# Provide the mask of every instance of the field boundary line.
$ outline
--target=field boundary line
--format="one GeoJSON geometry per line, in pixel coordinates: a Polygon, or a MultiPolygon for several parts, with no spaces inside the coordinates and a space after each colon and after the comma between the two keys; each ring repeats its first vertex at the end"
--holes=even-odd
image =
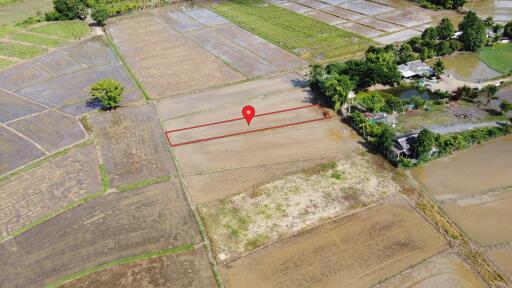
{"type": "Polygon", "coordinates": [[[105,38],[108,44],[111,48],[116,56],[117,57],[128,74],[130,79],[133,81],[141,93],[142,93],[145,100],[151,100],[151,98],[144,88],[142,84],[135,75],[126,61],[120,50],[118,48],[116,44],[115,44],[107,33],[105,33],[105,38]]]}
{"type": "Polygon", "coordinates": [[[322,112],[322,117],[318,118],[285,124],[272,126],[239,132],[217,136],[205,138],[197,139],[195,140],[177,143],[172,143],[169,135],[174,132],[184,131],[204,127],[212,126],[232,122],[244,120],[244,117],[235,118],[226,120],[219,121],[188,127],[165,131],[166,137],[170,146],[173,147],[209,141],[218,139],[247,134],[282,128],[315,122],[323,120],[331,119],[331,115],[317,104],[312,104],[310,105],[290,108],[276,111],[259,114],[255,114],[254,118],[258,117],[265,116],[297,110],[309,108],[314,107],[319,107],[322,112]]]}
{"type": "Polygon", "coordinates": [[[24,139],[28,141],[35,146],[45,154],[46,154],[46,156],[50,155],[52,153],[50,153],[40,145],[33,140],[16,130],[4,124],[0,124],[0,127],[3,127],[2,126],[13,133],[24,139]]]}
{"type": "MultiPolygon", "coordinates": [[[[217,267],[217,263],[215,258],[213,255],[213,250],[206,228],[198,211],[196,206],[192,200],[187,190],[185,181],[182,174],[177,157],[175,155],[173,149],[169,146],[168,150],[171,155],[171,159],[176,169],[176,173],[178,181],[181,191],[184,195],[189,207],[192,211],[195,220],[198,226],[199,232],[203,242],[202,244],[206,252],[210,268],[217,284],[218,288],[224,288],[224,286],[220,274],[217,267]]],[[[156,111],[160,124],[162,131],[164,128],[162,118],[157,108],[156,111]]]]}
{"type": "Polygon", "coordinates": [[[171,175],[162,175],[164,176],[155,177],[146,179],[139,181],[126,185],[119,186],[116,188],[117,192],[127,192],[138,189],[142,188],[161,183],[167,182],[171,179],[171,175]]]}
{"type": "Polygon", "coordinates": [[[75,273],[61,278],[55,281],[45,285],[44,288],[56,288],[73,281],[97,272],[108,269],[114,267],[132,263],[138,261],[145,260],[168,255],[177,254],[188,251],[194,249],[194,244],[188,243],[177,247],[171,248],[155,251],[149,251],[141,254],[125,257],[90,268],[75,273]]]}

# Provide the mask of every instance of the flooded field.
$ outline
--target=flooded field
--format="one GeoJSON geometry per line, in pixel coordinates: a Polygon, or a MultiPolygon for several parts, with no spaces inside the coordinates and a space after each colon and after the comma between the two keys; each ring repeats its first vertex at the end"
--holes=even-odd
{"type": "Polygon", "coordinates": [[[512,1],[508,0],[480,0],[474,1],[467,1],[464,7],[468,9],[472,10],[478,13],[482,17],[492,16],[495,21],[504,23],[509,22],[512,18],[512,1]]]}
{"type": "Polygon", "coordinates": [[[476,146],[471,149],[431,162],[424,166],[413,169],[412,173],[415,179],[430,193],[439,200],[454,199],[461,196],[466,196],[481,192],[495,189],[512,185],[512,180],[510,176],[510,167],[512,167],[512,136],[506,136],[488,143],[476,146]]]}
{"type": "Polygon", "coordinates": [[[451,74],[456,78],[460,80],[475,82],[484,82],[484,81],[502,76],[502,74],[490,68],[483,62],[479,59],[478,54],[472,53],[470,54],[460,54],[443,57],[441,58],[444,63],[446,68],[444,72],[451,74]]]}

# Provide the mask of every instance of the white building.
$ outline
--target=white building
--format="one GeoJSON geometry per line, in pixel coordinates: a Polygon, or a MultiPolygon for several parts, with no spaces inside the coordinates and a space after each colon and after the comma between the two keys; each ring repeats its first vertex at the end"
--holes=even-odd
{"type": "Polygon", "coordinates": [[[414,60],[416,61],[407,62],[406,64],[402,64],[398,66],[398,69],[403,77],[406,78],[410,78],[416,76],[422,77],[426,75],[426,76],[430,76],[435,73],[434,72],[432,68],[420,60],[414,60]]]}

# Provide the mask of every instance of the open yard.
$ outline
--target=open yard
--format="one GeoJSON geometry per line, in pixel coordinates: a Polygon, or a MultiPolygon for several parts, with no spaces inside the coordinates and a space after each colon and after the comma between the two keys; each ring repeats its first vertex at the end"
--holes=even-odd
{"type": "Polygon", "coordinates": [[[0,272],[0,283],[6,287],[39,287],[73,273],[121,258],[144,253],[150,251],[157,251],[190,243],[196,244],[201,241],[193,216],[178,185],[171,181],[128,192],[110,193],[79,206],[45,222],[17,237],[8,240],[0,246],[0,261],[2,265],[0,272]]]}
{"type": "Polygon", "coordinates": [[[239,0],[237,1],[228,1],[210,6],[214,11],[227,18],[243,28],[310,61],[331,60],[341,58],[348,58],[357,54],[364,52],[369,45],[374,43],[367,39],[310,18],[305,16],[271,4],[261,1],[255,1],[239,0]]]}
{"type": "Polygon", "coordinates": [[[447,245],[444,239],[402,199],[390,199],[386,204],[370,207],[358,213],[337,219],[322,226],[276,243],[222,266],[221,270],[225,287],[339,287],[341,282],[346,287],[370,287],[389,277],[446,249],[447,245]]]}
{"type": "MultiPolygon", "coordinates": [[[[359,148],[358,138],[350,128],[335,118],[324,119],[322,110],[317,107],[310,108],[283,112],[278,118],[273,115],[255,117],[250,126],[239,124],[246,122],[238,121],[211,126],[212,130],[204,129],[194,129],[180,136],[195,139],[208,135],[218,136],[238,132],[244,133],[251,129],[272,127],[281,124],[292,124],[298,122],[321,119],[317,121],[289,127],[285,127],[175,147],[174,152],[188,184],[189,192],[195,202],[203,202],[223,198],[231,194],[244,191],[258,184],[278,179],[284,174],[294,172],[315,164],[338,158],[359,148]]],[[[303,106],[311,104],[311,96],[308,90],[303,87],[304,79],[295,72],[191,95],[176,97],[158,102],[157,107],[165,129],[170,130],[240,117],[240,111],[243,106],[250,104],[256,108],[256,114],[303,106]]],[[[170,132],[169,136],[171,141],[178,140],[170,132]]]]}

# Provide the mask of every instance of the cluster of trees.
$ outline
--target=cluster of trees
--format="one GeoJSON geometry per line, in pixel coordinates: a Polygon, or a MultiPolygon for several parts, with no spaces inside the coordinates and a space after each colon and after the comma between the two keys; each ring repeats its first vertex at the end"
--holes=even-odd
{"type": "Polygon", "coordinates": [[[387,153],[393,146],[393,142],[395,135],[394,129],[389,125],[385,123],[380,122],[376,123],[369,122],[367,118],[360,112],[356,111],[350,115],[350,121],[353,128],[372,144],[381,152],[385,155],[387,155],[387,153]]]}
{"type": "Polygon", "coordinates": [[[401,74],[398,70],[396,57],[393,46],[389,45],[383,48],[371,47],[366,51],[364,59],[358,60],[349,60],[345,62],[332,63],[325,66],[318,64],[314,64],[310,66],[309,83],[311,88],[317,92],[317,94],[330,104],[336,111],[347,101],[349,92],[354,89],[361,90],[378,83],[386,85],[393,85],[400,82],[401,78],[401,74]]]}
{"type": "Polygon", "coordinates": [[[94,84],[90,87],[90,101],[94,103],[99,103],[104,110],[111,110],[117,108],[120,104],[122,100],[122,95],[124,91],[124,87],[118,82],[112,79],[107,78],[99,81],[94,84]]]}
{"type": "Polygon", "coordinates": [[[433,9],[437,9],[441,8],[448,9],[457,9],[463,6],[466,2],[466,0],[416,0],[417,3],[426,8],[433,9]]]}
{"type": "Polygon", "coordinates": [[[391,94],[377,91],[372,91],[370,92],[363,92],[359,93],[356,97],[355,102],[361,106],[367,111],[372,113],[381,112],[391,113],[396,112],[403,112],[407,105],[412,105],[418,109],[424,107],[428,101],[419,96],[414,96],[407,100],[403,100],[391,94]]]}
{"type": "Polygon", "coordinates": [[[447,135],[442,135],[431,131],[427,129],[423,129],[419,134],[413,146],[412,144],[413,153],[418,162],[414,163],[409,159],[401,159],[400,162],[403,166],[411,166],[428,161],[433,158],[436,158],[451,154],[455,151],[465,149],[473,145],[485,142],[491,139],[512,133],[512,125],[508,124],[508,125],[493,127],[484,127],[447,135]]]}

